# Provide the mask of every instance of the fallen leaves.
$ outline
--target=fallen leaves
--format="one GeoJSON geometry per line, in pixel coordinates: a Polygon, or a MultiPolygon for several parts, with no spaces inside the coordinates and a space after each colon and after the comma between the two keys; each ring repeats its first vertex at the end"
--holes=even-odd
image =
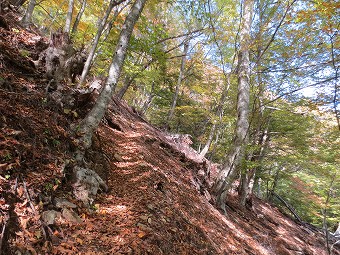
{"type": "Polygon", "coordinates": [[[142,239],[147,236],[147,233],[143,231],[139,231],[138,236],[138,237],[142,239]]]}

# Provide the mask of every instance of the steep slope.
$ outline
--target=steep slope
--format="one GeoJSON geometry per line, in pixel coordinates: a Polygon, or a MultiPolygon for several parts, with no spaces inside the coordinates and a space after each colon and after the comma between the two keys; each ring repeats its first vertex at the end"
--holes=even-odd
{"type": "MultiPolygon", "coordinates": [[[[0,226],[1,235],[0,253],[5,254],[271,254],[326,254],[324,238],[319,232],[297,224],[268,203],[255,199],[252,210],[239,208],[231,195],[227,216],[221,215],[208,200],[209,169],[206,163],[195,160],[194,152],[188,148],[187,144],[169,139],[167,135],[151,125],[123,102],[114,100],[94,139],[93,148],[85,155],[88,166],[96,171],[108,183],[109,191],[98,195],[89,211],[73,198],[65,165],[72,160],[71,156],[74,149],[69,132],[69,125],[85,114],[84,108],[65,110],[45,89],[49,81],[32,64],[47,41],[34,32],[23,31],[15,22],[15,15],[9,13],[4,18],[7,26],[0,27],[0,112],[1,116],[0,145],[0,226]],[[75,204],[73,217],[68,216],[55,204],[55,198],[62,198],[75,204]],[[45,224],[44,213],[53,210],[62,213],[53,224],[45,224]]],[[[72,93],[70,87],[66,85],[63,94],[72,93]]],[[[340,254],[335,249],[333,254],[340,254]]]]}

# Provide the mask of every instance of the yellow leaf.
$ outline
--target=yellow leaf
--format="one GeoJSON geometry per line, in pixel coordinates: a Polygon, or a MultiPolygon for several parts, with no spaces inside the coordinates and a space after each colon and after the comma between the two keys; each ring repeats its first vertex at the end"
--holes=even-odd
{"type": "Polygon", "coordinates": [[[81,246],[83,244],[83,240],[79,238],[76,238],[76,242],[80,244],[81,246]]]}
{"type": "Polygon", "coordinates": [[[78,113],[76,111],[72,111],[73,114],[76,119],[78,117],[78,113]]]}
{"type": "Polygon", "coordinates": [[[40,230],[39,230],[35,232],[35,235],[37,239],[40,239],[42,237],[41,232],[40,230]]]}
{"type": "Polygon", "coordinates": [[[141,238],[145,237],[147,235],[144,231],[140,231],[138,234],[138,237],[141,238]]]}

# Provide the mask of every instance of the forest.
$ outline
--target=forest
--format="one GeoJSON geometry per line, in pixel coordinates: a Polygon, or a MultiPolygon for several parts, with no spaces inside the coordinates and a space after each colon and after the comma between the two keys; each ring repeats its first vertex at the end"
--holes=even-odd
{"type": "MultiPolygon", "coordinates": [[[[172,247],[154,248],[155,237],[150,234],[155,216],[140,216],[146,223],[137,223],[136,241],[123,244],[131,250],[88,250],[84,235],[76,223],[92,219],[92,229],[96,224],[95,218],[124,213],[118,209],[103,209],[109,198],[124,203],[129,187],[119,188],[120,184],[140,178],[140,189],[158,191],[156,198],[166,194],[170,185],[194,185],[206,209],[211,205],[221,218],[229,218],[236,212],[250,222],[263,220],[259,211],[266,203],[298,225],[320,234],[324,254],[340,254],[340,49],[340,2],[332,0],[91,0],[5,0],[0,3],[0,96],[1,100],[0,167],[0,254],[321,254],[317,251],[290,249],[286,242],[281,249],[264,251],[251,248],[225,249],[205,241],[204,227],[197,229],[198,223],[182,228],[180,232],[198,238],[195,250],[184,245],[190,238],[183,234],[182,251],[172,247]],[[112,173],[123,167],[124,163],[132,169],[137,166],[151,176],[147,179],[112,173]],[[58,216],[74,223],[67,226],[76,234],[68,239],[55,221],[58,216]],[[171,166],[173,160],[189,171],[184,173],[171,166]],[[160,173],[165,154],[163,162],[169,171],[160,173]],[[151,160],[140,163],[148,154],[151,160]],[[139,163],[135,165],[131,163],[134,157],[139,163]],[[58,206],[62,202],[73,205],[58,206]],[[143,134],[140,138],[132,132],[143,134]],[[149,243],[142,248],[142,241],[149,243]],[[155,174],[149,169],[152,164],[155,174]],[[68,200],[57,200],[61,196],[68,200]]],[[[191,200],[190,195],[180,191],[174,201],[191,200]]],[[[147,203],[143,210],[155,211],[155,206],[147,203]]],[[[181,211],[183,218],[189,217],[191,208],[181,211]]],[[[175,225],[169,229],[180,237],[175,225]]],[[[133,217],[133,213],[124,212],[127,218],[133,217]]],[[[164,218],[164,226],[171,223],[164,218]]]]}

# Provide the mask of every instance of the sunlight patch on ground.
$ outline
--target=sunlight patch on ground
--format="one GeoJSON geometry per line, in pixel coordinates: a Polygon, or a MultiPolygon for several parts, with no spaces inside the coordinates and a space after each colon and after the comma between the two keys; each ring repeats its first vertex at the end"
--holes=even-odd
{"type": "Polygon", "coordinates": [[[150,177],[151,173],[152,172],[149,171],[145,172],[142,174],[130,179],[131,181],[136,182],[140,181],[143,177],[144,178],[150,177]]]}
{"type": "Polygon", "coordinates": [[[111,205],[113,206],[109,206],[101,207],[99,209],[99,213],[102,214],[121,213],[124,213],[130,210],[129,209],[127,206],[123,205],[111,205]]]}
{"type": "Polygon", "coordinates": [[[140,137],[143,135],[141,133],[135,132],[130,132],[126,134],[126,138],[135,138],[140,137]]]}
{"type": "Polygon", "coordinates": [[[133,167],[139,164],[139,162],[116,162],[114,163],[116,167],[121,168],[128,168],[133,167]]]}
{"type": "Polygon", "coordinates": [[[301,246],[304,242],[298,237],[294,236],[294,240],[295,240],[301,244],[301,246]]]}

